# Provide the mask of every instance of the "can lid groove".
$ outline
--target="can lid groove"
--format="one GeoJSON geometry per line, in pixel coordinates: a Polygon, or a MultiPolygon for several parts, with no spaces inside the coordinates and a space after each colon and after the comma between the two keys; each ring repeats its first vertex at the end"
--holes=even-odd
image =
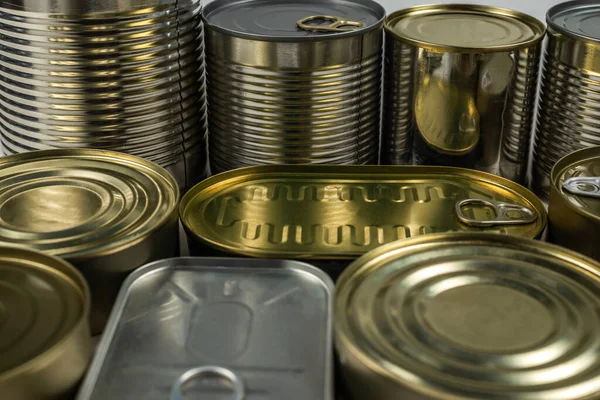
{"type": "Polygon", "coordinates": [[[546,15],[547,24],[551,27],[559,32],[563,33],[578,39],[582,39],[600,43],[600,3],[595,0],[575,0],[561,3],[549,9],[546,15]]]}

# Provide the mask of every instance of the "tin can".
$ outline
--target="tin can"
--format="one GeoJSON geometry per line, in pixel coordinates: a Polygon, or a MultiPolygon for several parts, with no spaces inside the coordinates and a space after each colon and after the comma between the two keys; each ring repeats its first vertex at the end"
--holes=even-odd
{"type": "Polygon", "coordinates": [[[73,394],[88,365],[91,355],[89,318],[90,294],[85,279],[72,265],[58,258],[30,250],[6,247],[0,247],[0,398],[8,400],[53,400],[64,399],[73,394]]]}
{"type": "Polygon", "coordinates": [[[394,398],[421,400],[470,399],[542,400],[553,399],[571,400],[596,399],[600,393],[600,318],[597,311],[600,306],[600,264],[576,253],[544,242],[486,233],[452,233],[418,237],[385,245],[361,257],[344,272],[336,287],[334,338],[342,365],[345,383],[354,399],[387,400],[394,398]]]}
{"type": "Polygon", "coordinates": [[[78,268],[89,282],[92,298],[91,324],[93,335],[101,332],[124,278],[133,270],[151,261],[179,255],[178,217],[177,210],[179,190],[174,179],[167,171],[155,164],[134,156],[107,151],[70,149],[60,150],[36,151],[0,158],[0,245],[20,246],[35,249],[64,258],[78,268]]]}
{"type": "Polygon", "coordinates": [[[487,6],[446,4],[418,6],[398,11],[388,16],[385,23],[386,49],[384,108],[381,154],[382,164],[442,165],[471,168],[498,175],[520,183],[525,182],[539,66],[540,44],[546,31],[543,23],[530,16],[510,10],[487,6]]]}
{"type": "Polygon", "coordinates": [[[59,148],[96,148],[123,152],[143,157],[168,169],[176,178],[181,189],[190,187],[208,174],[207,153],[207,132],[204,65],[200,0],[99,1],[1,0],[0,5],[0,135],[4,154],[59,148]]]}
{"type": "Polygon", "coordinates": [[[372,0],[217,0],[208,4],[203,11],[203,19],[206,29],[206,42],[211,171],[215,173],[246,166],[265,164],[368,164],[378,162],[382,49],[382,28],[385,9],[372,0]]]}
{"type": "Polygon", "coordinates": [[[177,258],[158,261],[138,269],[124,283],[90,370],[77,396],[77,400],[117,399],[128,400],[141,399],[152,400],[194,398],[205,399],[228,398],[241,400],[253,397],[253,392],[266,399],[314,400],[332,400],[332,325],[333,283],[323,272],[307,264],[294,261],[223,258],[177,258]],[[212,376],[229,382],[229,393],[220,385],[205,382],[212,376]]]}
{"type": "Polygon", "coordinates": [[[549,197],[554,185],[550,175],[554,164],[563,157],[579,149],[600,145],[600,95],[600,32],[595,28],[600,22],[600,3],[596,1],[571,1],[554,6],[547,12],[548,38],[546,48],[538,119],[532,164],[532,176],[530,185],[536,194],[546,201],[549,197]]]}
{"type": "Polygon", "coordinates": [[[190,254],[206,254],[206,247],[226,254],[262,258],[279,258],[317,261],[340,260],[350,261],[383,244],[412,236],[449,231],[485,231],[530,238],[540,237],[546,225],[546,214],[543,204],[527,189],[509,180],[482,172],[450,167],[386,166],[304,166],[284,165],[248,167],[213,176],[192,188],[181,200],[180,216],[188,237],[190,254]]]}
{"type": "Polygon", "coordinates": [[[549,206],[549,241],[576,251],[600,261],[600,250],[598,246],[598,239],[600,235],[600,147],[591,147],[574,152],[562,158],[555,164],[551,175],[552,187],[549,206]]]}

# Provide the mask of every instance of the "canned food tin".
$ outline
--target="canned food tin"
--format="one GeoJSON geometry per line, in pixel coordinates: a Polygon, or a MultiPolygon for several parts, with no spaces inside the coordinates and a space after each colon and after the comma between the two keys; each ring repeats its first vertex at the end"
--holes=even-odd
{"type": "Polygon", "coordinates": [[[144,1],[94,0],[66,1],[44,0],[1,0],[0,5],[0,136],[4,154],[59,148],[98,148],[123,152],[143,157],[164,167],[173,174],[181,188],[190,187],[207,174],[207,131],[201,11],[200,0],[152,0],[144,1]]]}
{"type": "Polygon", "coordinates": [[[413,7],[390,14],[385,21],[386,47],[385,84],[381,164],[443,165],[472,168],[499,175],[522,184],[526,176],[540,56],[540,44],[545,32],[544,24],[533,17],[513,11],[489,6],[444,4],[413,7]]]}
{"type": "Polygon", "coordinates": [[[553,399],[570,400],[597,399],[600,394],[600,318],[597,311],[600,306],[600,264],[574,252],[543,242],[486,233],[454,233],[418,237],[385,245],[361,257],[344,272],[337,285],[335,303],[335,342],[342,365],[345,383],[354,399],[385,400],[396,398],[420,400],[471,399],[544,400],[553,399]]]}
{"type": "Polygon", "coordinates": [[[203,9],[203,18],[206,29],[206,41],[211,167],[213,173],[258,164],[361,164],[376,163],[378,159],[382,48],[382,27],[385,10],[373,0],[215,0],[203,9]]]}
{"type": "Polygon", "coordinates": [[[90,294],[84,277],[70,264],[52,256],[29,250],[5,247],[0,247],[0,398],[7,400],[57,400],[73,394],[88,365],[91,355],[89,318],[90,294]]]}
{"type": "Polygon", "coordinates": [[[551,178],[551,172],[554,165],[559,159],[579,149],[600,145],[600,32],[597,28],[600,24],[600,1],[571,1],[554,6],[547,12],[548,38],[546,49],[537,128],[533,154],[531,187],[537,195],[545,200],[549,198],[554,182],[551,178]]]}
{"type": "Polygon", "coordinates": [[[198,254],[201,246],[213,247],[225,253],[263,258],[311,259],[340,259],[351,260],[380,245],[407,237],[437,232],[458,231],[487,231],[530,238],[540,237],[546,225],[546,214],[543,204],[524,187],[497,176],[481,172],[451,167],[378,166],[284,166],[250,167],[213,176],[192,188],[183,198],[180,207],[180,216],[187,233],[191,252],[198,254]]]}
{"type": "Polygon", "coordinates": [[[557,162],[551,173],[552,188],[549,206],[549,241],[579,252],[600,261],[600,248],[598,248],[598,238],[600,238],[600,147],[593,147],[574,152],[564,157],[557,162]]]}
{"type": "Polygon", "coordinates": [[[179,191],[176,183],[166,170],[145,160],[125,154],[96,150],[70,150],[37,151],[0,158],[0,245],[23,246],[60,256],[75,265],[89,282],[92,296],[92,333],[100,333],[124,278],[134,269],[151,261],[179,255],[178,217],[177,210],[179,191]]]}
{"type": "Polygon", "coordinates": [[[138,269],[124,283],[89,373],[77,396],[77,400],[102,400],[109,399],[132,400],[178,400],[194,398],[208,399],[227,398],[239,400],[255,397],[276,400],[332,400],[332,321],[333,283],[323,272],[307,264],[293,261],[219,258],[180,258],[159,261],[138,269]],[[229,383],[229,389],[206,379],[215,376],[229,383]]]}

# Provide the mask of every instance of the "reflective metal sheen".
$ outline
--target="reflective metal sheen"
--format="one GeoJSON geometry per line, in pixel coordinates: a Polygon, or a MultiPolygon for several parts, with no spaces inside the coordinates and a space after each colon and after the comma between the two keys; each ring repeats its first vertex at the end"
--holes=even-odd
{"type": "Polygon", "coordinates": [[[478,5],[444,5],[418,6],[398,11],[388,16],[385,23],[386,41],[385,87],[381,157],[382,164],[442,165],[471,168],[499,175],[519,183],[525,182],[540,55],[540,43],[546,31],[543,23],[530,16],[510,10],[478,5]]]}
{"type": "Polygon", "coordinates": [[[519,400],[570,400],[597,399],[600,394],[600,316],[600,264],[569,250],[543,242],[507,236],[481,233],[452,233],[418,237],[384,245],[363,256],[344,271],[336,286],[335,313],[335,340],[346,385],[353,399],[470,400],[492,399],[519,400]]]}

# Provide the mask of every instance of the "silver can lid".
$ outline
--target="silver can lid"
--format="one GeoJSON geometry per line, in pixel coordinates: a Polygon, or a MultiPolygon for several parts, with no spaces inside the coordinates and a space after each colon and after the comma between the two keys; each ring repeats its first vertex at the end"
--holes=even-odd
{"type": "Polygon", "coordinates": [[[600,2],[596,0],[592,1],[584,0],[577,0],[559,4],[549,9],[546,16],[547,24],[551,27],[560,32],[576,38],[594,41],[600,41],[600,2]]]}
{"type": "Polygon", "coordinates": [[[385,9],[376,2],[368,0],[217,0],[208,4],[203,11],[204,22],[211,28],[233,36],[261,40],[294,41],[357,35],[382,26],[385,15],[385,9]]]}

